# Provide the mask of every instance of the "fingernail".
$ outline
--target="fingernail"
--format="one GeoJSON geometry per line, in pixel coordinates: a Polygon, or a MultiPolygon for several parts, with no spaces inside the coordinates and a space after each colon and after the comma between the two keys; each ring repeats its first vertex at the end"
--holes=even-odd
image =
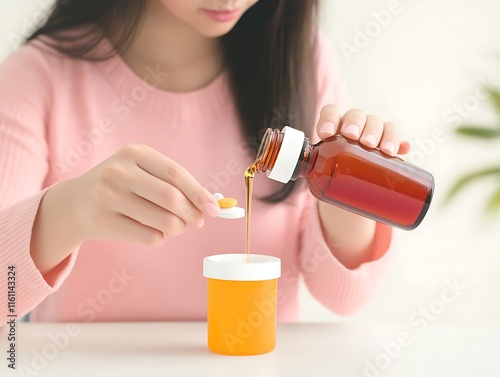
{"type": "Polygon", "coordinates": [[[377,141],[375,136],[371,134],[369,134],[364,138],[364,142],[370,146],[375,148],[377,141]]]}
{"type": "Polygon", "coordinates": [[[196,225],[196,227],[200,229],[203,228],[203,227],[205,223],[204,219],[200,219],[196,225]]]}
{"type": "Polygon", "coordinates": [[[387,154],[394,155],[395,151],[395,146],[393,142],[386,142],[383,147],[383,151],[387,153],[387,154]]]}
{"type": "Polygon", "coordinates": [[[330,122],[325,122],[321,127],[319,132],[325,136],[327,135],[332,136],[335,134],[335,127],[334,123],[330,122]]]}
{"type": "Polygon", "coordinates": [[[344,134],[358,138],[360,134],[360,130],[358,126],[354,124],[351,124],[345,129],[344,134]]]}
{"type": "Polygon", "coordinates": [[[212,203],[207,203],[204,207],[205,210],[207,214],[213,217],[217,217],[218,213],[219,215],[220,210],[219,206],[216,205],[212,203]]]}

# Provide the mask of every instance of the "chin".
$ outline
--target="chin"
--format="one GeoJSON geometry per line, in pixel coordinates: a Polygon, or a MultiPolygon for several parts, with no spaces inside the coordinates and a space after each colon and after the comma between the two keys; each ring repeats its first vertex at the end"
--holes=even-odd
{"type": "Polygon", "coordinates": [[[198,27],[196,28],[199,34],[203,35],[202,36],[210,38],[214,38],[221,37],[227,34],[235,27],[236,23],[235,21],[235,23],[228,25],[213,25],[202,27],[198,27]]]}
{"type": "Polygon", "coordinates": [[[209,38],[216,38],[221,37],[229,33],[232,29],[228,29],[224,31],[217,31],[202,33],[203,36],[209,38]]]}

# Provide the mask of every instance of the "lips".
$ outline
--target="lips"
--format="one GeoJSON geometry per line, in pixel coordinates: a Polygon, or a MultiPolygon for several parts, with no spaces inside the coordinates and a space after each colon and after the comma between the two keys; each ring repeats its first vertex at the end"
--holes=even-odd
{"type": "Polygon", "coordinates": [[[240,9],[228,10],[215,10],[203,9],[204,13],[215,21],[220,22],[228,22],[232,21],[238,17],[240,13],[240,9]]]}

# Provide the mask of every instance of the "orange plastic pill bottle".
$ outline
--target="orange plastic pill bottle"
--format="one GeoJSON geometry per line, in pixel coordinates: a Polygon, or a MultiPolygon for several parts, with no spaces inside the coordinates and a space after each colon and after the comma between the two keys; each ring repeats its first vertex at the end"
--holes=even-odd
{"type": "Polygon", "coordinates": [[[281,262],[279,258],[264,255],[250,254],[248,263],[245,254],[222,254],[204,258],[203,266],[203,275],[208,278],[207,303],[207,325],[208,329],[207,338],[208,348],[215,353],[235,356],[264,354],[273,350],[276,345],[276,308],[277,280],[281,274],[281,262]]]}

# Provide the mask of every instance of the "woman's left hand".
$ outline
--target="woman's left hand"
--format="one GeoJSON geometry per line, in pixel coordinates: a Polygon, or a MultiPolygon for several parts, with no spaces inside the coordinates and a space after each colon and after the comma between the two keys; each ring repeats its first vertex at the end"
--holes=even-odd
{"type": "Polygon", "coordinates": [[[379,148],[384,153],[391,156],[407,154],[410,149],[410,145],[408,141],[400,140],[397,134],[394,124],[389,122],[384,122],[375,115],[366,115],[362,110],[356,109],[349,110],[342,117],[336,105],[327,105],[321,111],[320,118],[317,127],[317,132],[320,138],[325,139],[339,133],[346,138],[353,140],[358,141],[363,145],[370,148],[379,148]]]}
{"type": "MultiPolygon", "coordinates": [[[[346,138],[357,141],[368,148],[379,148],[384,153],[391,156],[407,154],[411,148],[409,142],[400,140],[393,124],[388,122],[384,122],[374,115],[366,115],[363,111],[356,109],[350,110],[342,116],[336,105],[327,105],[322,109],[317,127],[317,132],[320,138],[325,139],[337,134],[341,134],[346,138]]],[[[318,208],[323,231],[333,255],[345,266],[350,269],[356,268],[363,263],[373,259],[371,246],[376,229],[376,222],[364,217],[331,205],[318,201],[318,208]]]]}

